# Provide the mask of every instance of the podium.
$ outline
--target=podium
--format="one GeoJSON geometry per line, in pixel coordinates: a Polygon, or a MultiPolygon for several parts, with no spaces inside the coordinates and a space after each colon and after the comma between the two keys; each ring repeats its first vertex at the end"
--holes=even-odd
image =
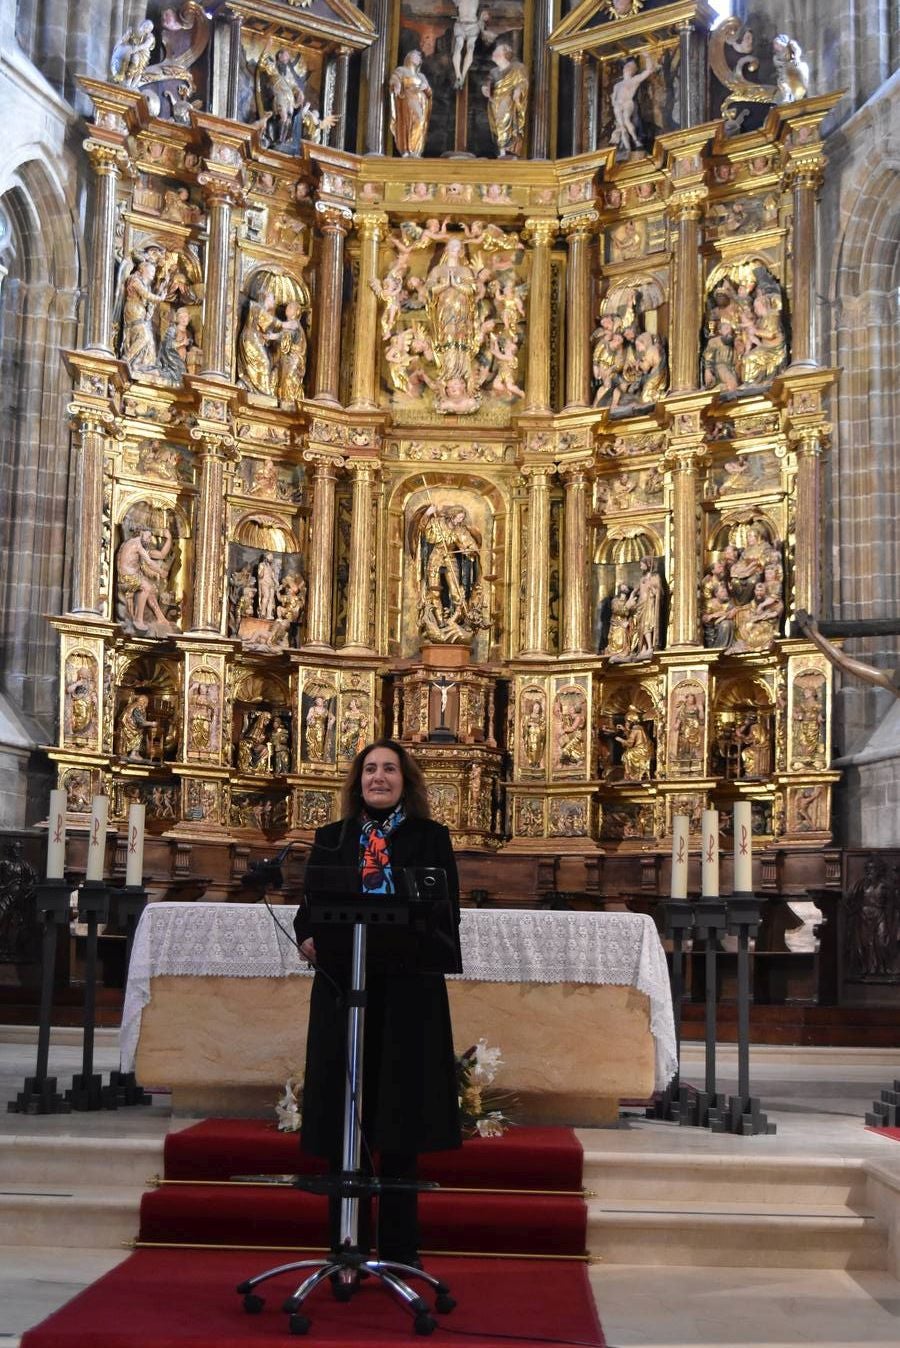
{"type": "Polygon", "coordinates": [[[447,1285],[416,1266],[373,1258],[359,1249],[359,1199],[372,1198],[390,1190],[435,1188],[434,1183],[380,1178],[362,1171],[362,1098],[368,928],[406,932],[414,936],[419,966],[425,972],[458,972],[460,965],[445,871],[434,868],[396,868],[393,873],[396,889],[393,894],[361,894],[359,870],[345,867],[317,867],[306,871],[306,900],[312,934],[338,927],[352,927],[351,972],[347,995],[346,1068],[343,1121],[342,1168],[339,1175],[297,1177],[294,1187],[340,1199],[339,1241],[328,1257],[279,1265],[240,1283],[237,1290],[248,1313],[259,1313],[265,1303],[255,1290],[267,1280],[288,1272],[306,1270],[306,1277],[284,1303],[291,1334],[305,1335],[312,1323],[301,1308],[315,1288],[329,1279],[337,1301],[349,1301],[365,1276],[373,1276],[413,1314],[416,1334],[430,1335],[437,1326],[427,1302],[409,1283],[412,1279],[424,1283],[435,1294],[434,1311],[445,1315],[456,1305],[447,1285]]]}

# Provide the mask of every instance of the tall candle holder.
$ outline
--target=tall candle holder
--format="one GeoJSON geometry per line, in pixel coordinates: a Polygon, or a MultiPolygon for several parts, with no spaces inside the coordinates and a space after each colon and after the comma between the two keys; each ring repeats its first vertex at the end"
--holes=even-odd
{"type": "Polygon", "coordinates": [[[36,891],[36,909],[42,928],[41,985],[37,1058],[34,1076],[26,1078],[22,1089],[8,1105],[8,1111],[33,1115],[45,1115],[71,1112],[70,1102],[57,1090],[57,1077],[48,1075],[50,1034],[58,931],[69,924],[71,885],[60,875],[50,876],[38,885],[36,891]]]}
{"type": "Polygon", "coordinates": [[[762,1111],[759,1099],[751,1095],[749,1071],[750,1002],[749,953],[750,940],[757,934],[760,918],[760,901],[753,893],[739,892],[732,895],[727,904],[727,931],[737,937],[737,1032],[738,1054],[738,1092],[730,1097],[720,1119],[711,1124],[714,1131],[726,1131],[743,1135],[773,1134],[777,1128],[762,1111]]]}
{"type": "MultiPolygon", "coordinates": [[[[125,968],[127,980],[136,929],[147,903],[147,891],[142,884],[126,884],[122,889],[112,889],[110,918],[116,927],[124,927],[126,934],[126,949],[125,968]]],[[[120,1068],[110,1072],[110,1087],[116,1094],[118,1107],[126,1107],[152,1104],[152,1096],[138,1083],[133,1071],[123,1072],[120,1068]]]]}
{"type": "Polygon", "coordinates": [[[78,890],[78,920],[87,927],[85,961],[82,1072],[74,1075],[72,1087],[65,1094],[73,1110],[81,1112],[117,1108],[119,1095],[112,1087],[103,1085],[101,1074],[94,1073],[93,1066],[96,1017],[96,1001],[98,928],[109,921],[111,888],[104,880],[91,878],[84,881],[78,890]]]}

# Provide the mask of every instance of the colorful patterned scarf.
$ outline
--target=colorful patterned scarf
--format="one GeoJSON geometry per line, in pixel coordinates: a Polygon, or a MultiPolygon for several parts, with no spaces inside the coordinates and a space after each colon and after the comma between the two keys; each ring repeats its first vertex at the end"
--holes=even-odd
{"type": "Polygon", "coordinates": [[[405,818],[402,800],[385,819],[379,821],[363,813],[360,840],[360,867],[362,891],[367,894],[393,894],[395,889],[388,847],[388,839],[405,818]]]}

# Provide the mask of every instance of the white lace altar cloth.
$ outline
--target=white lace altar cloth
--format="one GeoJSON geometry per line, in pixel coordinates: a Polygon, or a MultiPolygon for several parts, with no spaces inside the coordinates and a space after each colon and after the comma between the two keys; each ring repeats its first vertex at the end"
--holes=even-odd
{"type": "MultiPolygon", "coordinates": [[[[531,910],[462,909],[461,936],[465,979],[476,981],[630,985],[647,995],[650,1003],[650,1024],[655,1046],[655,1079],[658,1090],[666,1085],[677,1069],[675,1033],[667,963],[654,923],[648,916],[626,913],[551,912],[531,910]]],[[[120,1034],[122,1070],[133,1070],[143,1008],[151,1001],[151,978],[164,975],[195,977],[274,977],[309,976],[310,971],[293,944],[292,908],[242,904],[158,902],[147,905],[137,929],[131,957],[120,1034]]]]}

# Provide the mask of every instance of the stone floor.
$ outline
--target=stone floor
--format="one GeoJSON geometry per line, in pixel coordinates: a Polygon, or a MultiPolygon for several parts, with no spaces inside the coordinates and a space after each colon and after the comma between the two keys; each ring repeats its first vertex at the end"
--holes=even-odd
{"type": "MultiPolygon", "coordinates": [[[[832,1348],[895,1348],[900,1342],[900,1283],[886,1272],[796,1268],[642,1267],[613,1263],[592,1265],[591,1278],[610,1348],[732,1348],[788,1348],[812,1344],[832,1348]]],[[[874,1159],[900,1174],[900,1145],[866,1131],[862,1119],[881,1087],[900,1075],[900,1051],[759,1048],[752,1053],[752,1086],[778,1130],[774,1135],[740,1139],[643,1119],[625,1111],[617,1128],[580,1131],[586,1150],[622,1153],[622,1157],[653,1154],[716,1155],[738,1167],[746,1157],[814,1157],[874,1159]]],[[[10,1231],[0,1237],[0,1348],[14,1348],[19,1335],[124,1257],[124,1250],[92,1248],[89,1231],[78,1248],[12,1245],[10,1231]]],[[[6,1112],[6,1106],[35,1064],[34,1032],[0,1027],[0,1139],[133,1137],[153,1144],[184,1121],[172,1118],[165,1094],[155,1094],[153,1106],[106,1113],[30,1118],[6,1112]]],[[[50,1067],[63,1081],[81,1067],[77,1031],[54,1031],[50,1067]]],[[[98,1034],[96,1066],[105,1070],[118,1065],[114,1033],[98,1034]]],[[[719,1053],[719,1089],[734,1089],[734,1050],[724,1046],[719,1053]]],[[[685,1045],[682,1076],[698,1083],[703,1075],[698,1045],[685,1045]]],[[[12,1185],[0,1175],[0,1203],[12,1185]]]]}

